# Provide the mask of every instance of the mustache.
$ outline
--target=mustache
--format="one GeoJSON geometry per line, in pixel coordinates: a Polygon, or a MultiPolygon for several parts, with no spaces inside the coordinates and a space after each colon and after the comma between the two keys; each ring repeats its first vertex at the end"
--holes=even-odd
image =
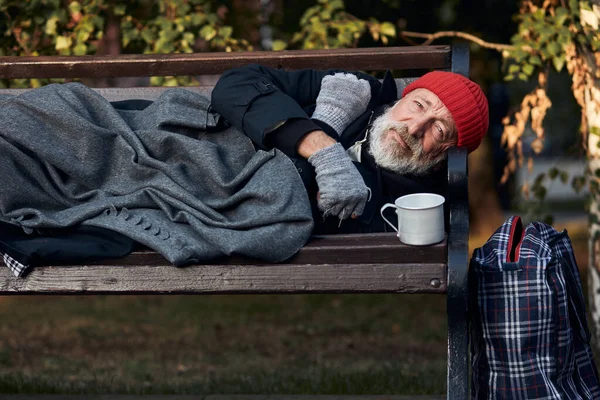
{"type": "MultiPolygon", "coordinates": [[[[401,122],[392,121],[388,121],[387,126],[386,125],[387,130],[392,130],[396,132],[402,139],[410,149],[413,154],[418,154],[421,150],[421,142],[414,136],[409,134],[407,125],[401,122]]],[[[397,145],[400,146],[400,144],[397,145]]]]}

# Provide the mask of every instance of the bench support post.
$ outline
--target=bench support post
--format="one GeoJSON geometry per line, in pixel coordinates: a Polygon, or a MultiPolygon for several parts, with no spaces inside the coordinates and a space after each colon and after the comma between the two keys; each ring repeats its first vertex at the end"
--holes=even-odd
{"type": "Polygon", "coordinates": [[[468,290],[468,238],[469,234],[467,176],[467,153],[465,149],[459,148],[450,148],[448,156],[448,169],[449,191],[448,195],[451,200],[450,219],[450,225],[448,237],[448,279],[447,304],[448,326],[448,358],[447,381],[447,398],[453,400],[462,399],[467,400],[469,393],[469,355],[468,290]]]}

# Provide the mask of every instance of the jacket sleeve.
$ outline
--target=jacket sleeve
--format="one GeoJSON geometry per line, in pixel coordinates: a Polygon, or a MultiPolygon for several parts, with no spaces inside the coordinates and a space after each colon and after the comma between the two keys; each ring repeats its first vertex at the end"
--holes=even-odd
{"type": "MultiPolygon", "coordinates": [[[[255,64],[229,70],[221,76],[213,91],[211,100],[213,109],[225,117],[232,125],[246,134],[254,143],[263,148],[279,147],[290,156],[295,150],[297,141],[308,132],[323,129],[311,120],[305,109],[314,104],[318,95],[323,77],[341,71],[337,70],[320,71],[312,69],[289,71],[275,69],[255,64]],[[275,130],[272,128],[284,124],[275,130]]],[[[367,74],[357,73],[360,78],[379,83],[375,78],[367,74]]]]}

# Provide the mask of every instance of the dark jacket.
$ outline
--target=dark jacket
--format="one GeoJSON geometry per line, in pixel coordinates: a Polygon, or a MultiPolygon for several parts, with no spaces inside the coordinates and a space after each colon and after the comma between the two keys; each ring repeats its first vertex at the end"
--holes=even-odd
{"type": "Polygon", "coordinates": [[[365,182],[372,189],[372,197],[359,219],[340,221],[334,217],[324,219],[315,206],[317,188],[314,176],[314,170],[307,160],[299,156],[296,151],[299,140],[308,133],[315,130],[322,130],[342,144],[346,149],[357,141],[364,138],[370,120],[373,120],[398,98],[396,82],[388,70],[382,82],[370,75],[354,72],[358,77],[368,80],[371,86],[371,100],[366,111],[349,125],[340,137],[327,124],[311,119],[323,76],[341,71],[337,70],[320,71],[311,69],[286,71],[253,64],[228,71],[221,76],[212,93],[212,107],[229,121],[232,125],[246,134],[258,148],[265,149],[277,147],[293,160],[302,178],[312,203],[315,217],[315,233],[354,232],[374,232],[391,230],[381,219],[379,210],[384,203],[393,202],[395,198],[407,194],[419,192],[431,192],[445,195],[447,183],[445,167],[424,176],[401,175],[379,168],[363,146],[362,163],[355,163],[365,182]],[[281,127],[271,129],[286,121],[281,127]]]}

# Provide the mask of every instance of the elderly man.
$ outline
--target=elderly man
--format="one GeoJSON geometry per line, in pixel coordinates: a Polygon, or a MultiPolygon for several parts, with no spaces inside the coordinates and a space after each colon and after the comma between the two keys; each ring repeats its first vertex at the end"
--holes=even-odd
{"type": "Polygon", "coordinates": [[[385,231],[385,226],[378,212],[381,205],[403,195],[418,192],[432,192],[444,195],[447,180],[441,162],[445,160],[447,149],[452,146],[466,147],[469,153],[477,148],[488,128],[488,103],[480,87],[461,75],[449,72],[430,72],[407,86],[398,101],[395,81],[389,71],[381,82],[370,75],[337,71],[302,70],[289,72],[256,65],[251,65],[227,71],[218,81],[212,94],[212,107],[224,116],[231,124],[251,138],[257,147],[263,149],[278,148],[293,159],[307,189],[315,215],[315,233],[385,231]]]}

